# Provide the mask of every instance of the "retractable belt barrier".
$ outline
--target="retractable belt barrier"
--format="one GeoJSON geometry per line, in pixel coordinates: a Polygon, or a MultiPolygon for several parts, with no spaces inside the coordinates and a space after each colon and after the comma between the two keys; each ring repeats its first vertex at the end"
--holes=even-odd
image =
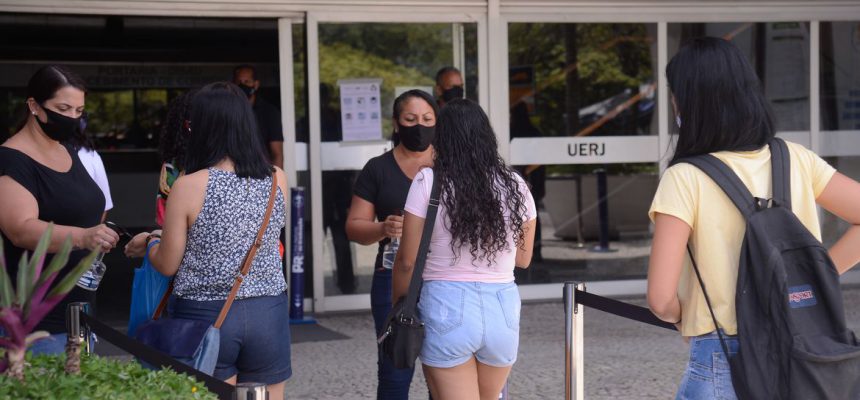
{"type": "Polygon", "coordinates": [[[217,395],[221,400],[231,400],[235,398],[236,387],[197,370],[172,358],[166,354],[144,344],[112,328],[100,321],[81,311],[79,320],[88,325],[91,332],[95,333],[98,337],[111,343],[150,365],[170,368],[177,372],[184,373],[194,377],[205,385],[207,389],[217,395]]]}
{"type": "Polygon", "coordinates": [[[585,284],[577,282],[565,282],[563,290],[563,295],[565,311],[565,327],[566,331],[565,354],[565,400],[582,400],[584,396],[584,379],[583,310],[581,306],[585,306],[626,318],[669,330],[677,330],[673,324],[665,322],[657,318],[649,309],[590,293],[585,290],[585,284]]]}
{"type": "Polygon", "coordinates": [[[660,320],[647,308],[623,302],[594,294],[581,290],[575,290],[574,295],[575,303],[629,319],[659,327],[672,330],[677,330],[673,324],[660,320]]]}

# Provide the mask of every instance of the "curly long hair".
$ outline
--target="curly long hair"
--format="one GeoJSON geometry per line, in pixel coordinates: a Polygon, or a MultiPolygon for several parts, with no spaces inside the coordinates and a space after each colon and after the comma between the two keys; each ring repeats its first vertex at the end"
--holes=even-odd
{"type": "Polygon", "coordinates": [[[473,260],[494,263],[497,255],[508,248],[508,240],[512,234],[517,247],[523,246],[525,233],[523,218],[527,213],[526,199],[522,191],[522,184],[515,171],[507,167],[498,153],[496,137],[491,127],[487,116],[478,104],[466,99],[459,99],[446,104],[441,110],[436,127],[434,178],[439,180],[442,203],[447,211],[446,225],[452,236],[452,251],[467,245],[473,260]],[[505,210],[509,210],[511,217],[505,218],[505,210]]]}
{"type": "Polygon", "coordinates": [[[191,106],[193,98],[198,90],[194,89],[183,93],[173,99],[170,103],[164,120],[162,126],[159,143],[159,152],[163,162],[169,162],[174,164],[178,169],[183,166],[191,133],[188,125],[190,121],[192,108],[191,106]]]}

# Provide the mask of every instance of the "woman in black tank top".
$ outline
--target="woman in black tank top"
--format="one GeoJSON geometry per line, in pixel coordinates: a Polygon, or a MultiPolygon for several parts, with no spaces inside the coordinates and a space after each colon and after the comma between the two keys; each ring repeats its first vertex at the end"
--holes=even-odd
{"type": "MultiPolygon", "coordinates": [[[[62,269],[54,281],[54,286],[91,250],[111,251],[119,239],[117,234],[100,223],[105,201],[104,195],[79,160],[77,152],[64,142],[80,129],[85,97],[85,86],[81,79],[63,67],[47,66],[37,71],[28,84],[27,112],[14,135],[0,146],[0,227],[7,271],[12,279],[16,283],[18,260],[25,251],[32,252],[50,222],[55,224],[45,265],[68,237],[72,238],[73,248],[67,266],[62,269]]],[[[34,353],[62,353],[65,342],[65,305],[74,301],[94,301],[94,293],[77,287],[34,328],[47,331],[53,335],[36,343],[31,349],[34,353]]]]}

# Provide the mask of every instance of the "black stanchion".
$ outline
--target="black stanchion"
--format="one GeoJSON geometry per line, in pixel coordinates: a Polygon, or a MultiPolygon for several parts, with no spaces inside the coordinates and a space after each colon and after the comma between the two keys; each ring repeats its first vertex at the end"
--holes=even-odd
{"type": "Polygon", "coordinates": [[[585,248],[585,241],[583,231],[583,224],[582,215],[583,211],[582,188],[582,175],[578,173],[575,177],[576,187],[576,196],[577,218],[577,239],[576,248],[580,249],[585,248]]]}
{"type": "Polygon", "coordinates": [[[606,170],[602,168],[595,171],[597,175],[597,188],[598,204],[599,226],[599,244],[590,250],[594,252],[613,252],[609,245],[609,217],[608,200],[607,179],[606,170]]]}
{"type": "Polygon", "coordinates": [[[177,372],[184,373],[192,376],[203,383],[207,389],[215,394],[222,400],[233,400],[235,396],[235,387],[195,369],[172,358],[166,354],[147,346],[136,340],[110,327],[85,313],[79,313],[80,321],[88,325],[90,330],[99,337],[113,344],[146,363],[164,368],[168,367],[177,372]]]}

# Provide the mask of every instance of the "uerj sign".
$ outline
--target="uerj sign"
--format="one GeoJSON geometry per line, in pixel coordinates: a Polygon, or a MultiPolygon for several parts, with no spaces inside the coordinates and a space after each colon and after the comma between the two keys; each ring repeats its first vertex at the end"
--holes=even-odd
{"type": "Polygon", "coordinates": [[[553,165],[576,164],[631,163],[656,162],[659,160],[659,138],[655,136],[625,136],[623,137],[553,137],[531,138],[516,138],[511,141],[510,152],[510,162],[514,165],[527,165],[534,164],[553,165]]]}

